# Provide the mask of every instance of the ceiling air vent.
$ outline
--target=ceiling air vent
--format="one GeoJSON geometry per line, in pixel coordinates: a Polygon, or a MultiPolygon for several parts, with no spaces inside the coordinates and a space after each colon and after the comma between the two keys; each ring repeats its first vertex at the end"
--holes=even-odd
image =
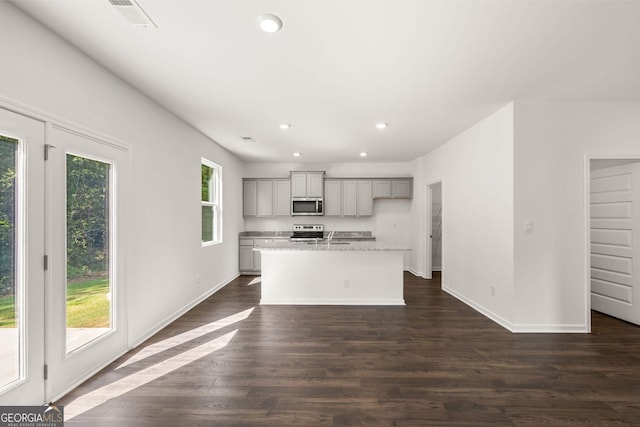
{"type": "Polygon", "coordinates": [[[142,8],[137,3],[135,0],[109,0],[110,4],[124,17],[127,22],[133,26],[144,27],[148,28],[151,27],[158,28],[155,24],[142,8]]]}

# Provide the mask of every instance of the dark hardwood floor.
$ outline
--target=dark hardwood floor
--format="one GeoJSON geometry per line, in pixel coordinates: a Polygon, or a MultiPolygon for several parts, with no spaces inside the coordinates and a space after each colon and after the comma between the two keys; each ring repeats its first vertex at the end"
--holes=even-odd
{"type": "Polygon", "coordinates": [[[159,426],[453,426],[640,426],[640,328],[594,312],[592,334],[512,334],[440,290],[439,278],[429,281],[405,273],[406,307],[258,306],[260,288],[253,277],[243,275],[135,350],[126,355],[58,402],[66,407],[67,425],[116,426],[150,425],[159,426]]]}

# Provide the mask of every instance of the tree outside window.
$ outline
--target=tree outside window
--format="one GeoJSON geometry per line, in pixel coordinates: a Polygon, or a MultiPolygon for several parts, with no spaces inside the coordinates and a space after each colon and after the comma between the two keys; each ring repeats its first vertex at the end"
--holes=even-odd
{"type": "Polygon", "coordinates": [[[221,203],[222,199],[221,190],[221,167],[205,159],[202,159],[201,166],[201,185],[202,223],[202,244],[205,245],[219,243],[222,241],[222,208],[221,203]]]}

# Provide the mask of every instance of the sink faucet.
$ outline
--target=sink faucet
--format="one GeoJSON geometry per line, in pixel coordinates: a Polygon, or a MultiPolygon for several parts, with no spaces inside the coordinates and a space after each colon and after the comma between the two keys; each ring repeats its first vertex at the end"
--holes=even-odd
{"type": "Polygon", "coordinates": [[[328,235],[328,240],[330,243],[333,238],[335,231],[330,231],[328,235]]]}

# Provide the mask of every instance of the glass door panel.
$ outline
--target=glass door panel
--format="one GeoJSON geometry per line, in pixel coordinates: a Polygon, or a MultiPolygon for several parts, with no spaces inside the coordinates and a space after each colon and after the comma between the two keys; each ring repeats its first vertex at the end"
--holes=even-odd
{"type": "Polygon", "coordinates": [[[43,266],[44,248],[44,160],[42,154],[44,143],[44,123],[0,108],[0,405],[37,405],[45,403],[44,360],[44,284],[45,278],[43,266]]]}
{"type": "Polygon", "coordinates": [[[71,154],[66,154],[66,231],[67,249],[66,272],[66,351],[70,352],[88,343],[112,330],[111,278],[110,229],[110,194],[111,164],[71,154]]]}
{"type": "Polygon", "coordinates": [[[17,199],[17,177],[19,173],[17,160],[19,140],[5,136],[0,135],[0,391],[23,377],[24,355],[23,338],[23,303],[21,299],[23,282],[17,279],[17,265],[19,254],[17,235],[19,217],[17,199]]]}
{"type": "Polygon", "coordinates": [[[49,376],[46,385],[46,400],[55,401],[98,369],[126,351],[125,280],[128,228],[127,213],[131,206],[129,195],[130,181],[128,148],[84,133],[52,124],[46,132],[52,146],[46,163],[47,251],[49,257],[46,331],[47,337],[47,360],[49,376]]]}

